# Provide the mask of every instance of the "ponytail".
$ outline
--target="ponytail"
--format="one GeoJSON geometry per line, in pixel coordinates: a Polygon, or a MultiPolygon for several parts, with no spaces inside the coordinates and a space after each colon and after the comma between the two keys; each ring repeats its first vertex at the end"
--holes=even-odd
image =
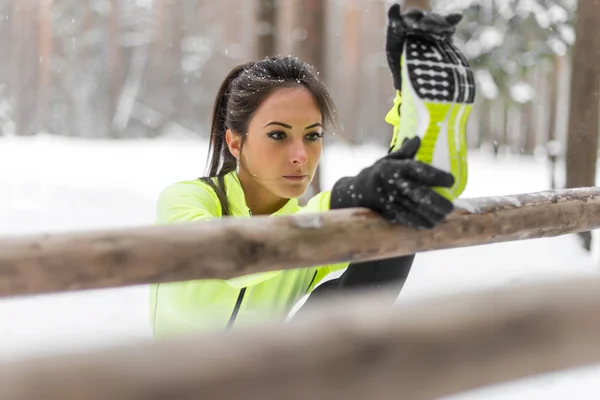
{"type": "Polygon", "coordinates": [[[227,117],[227,108],[231,90],[231,84],[244,70],[249,64],[242,64],[232,69],[223,81],[216,97],[213,110],[207,164],[206,176],[210,178],[220,175],[224,175],[234,170],[236,166],[236,161],[232,154],[228,151],[225,136],[228,128],[226,123],[227,117]]]}
{"type": "Polygon", "coordinates": [[[229,202],[226,195],[224,177],[228,173],[232,171],[236,168],[236,161],[232,154],[228,151],[226,141],[227,121],[227,109],[231,88],[231,84],[244,70],[249,64],[242,64],[232,69],[222,83],[216,97],[213,110],[208,153],[206,176],[199,178],[204,182],[210,186],[215,192],[219,200],[222,212],[222,216],[226,216],[230,215],[229,202]],[[212,178],[217,178],[216,184],[212,178]]]}

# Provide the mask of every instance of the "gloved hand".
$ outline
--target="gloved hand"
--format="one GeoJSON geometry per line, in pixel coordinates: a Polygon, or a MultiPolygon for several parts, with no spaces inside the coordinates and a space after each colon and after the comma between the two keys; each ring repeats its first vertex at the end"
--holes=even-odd
{"type": "Polygon", "coordinates": [[[388,65],[392,74],[395,89],[401,91],[401,70],[400,61],[407,35],[412,34],[423,36],[428,36],[436,40],[451,41],[456,29],[456,25],[462,20],[462,14],[455,13],[444,16],[431,12],[426,12],[416,9],[410,9],[401,15],[401,9],[399,4],[393,4],[388,11],[388,21],[386,39],[386,52],[388,65]]]}
{"type": "Polygon", "coordinates": [[[398,151],[391,153],[377,161],[371,166],[364,169],[356,176],[342,178],[334,184],[331,195],[330,208],[335,209],[357,207],[365,207],[380,213],[387,220],[393,224],[400,224],[419,229],[432,229],[447,216],[454,208],[452,202],[433,191],[431,187],[452,187],[454,183],[453,175],[413,159],[420,145],[420,137],[415,137],[406,140],[398,151]]]}

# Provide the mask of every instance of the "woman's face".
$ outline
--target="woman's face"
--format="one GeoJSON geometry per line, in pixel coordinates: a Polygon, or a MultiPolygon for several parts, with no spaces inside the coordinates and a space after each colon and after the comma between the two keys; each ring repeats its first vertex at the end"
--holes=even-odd
{"type": "Polygon", "coordinates": [[[278,197],[286,199],[299,197],[304,194],[313,178],[322,153],[322,139],[323,133],[321,112],[318,108],[310,91],[303,86],[279,89],[266,98],[257,110],[249,124],[248,131],[241,150],[241,158],[240,179],[252,179],[256,185],[278,197]]]}

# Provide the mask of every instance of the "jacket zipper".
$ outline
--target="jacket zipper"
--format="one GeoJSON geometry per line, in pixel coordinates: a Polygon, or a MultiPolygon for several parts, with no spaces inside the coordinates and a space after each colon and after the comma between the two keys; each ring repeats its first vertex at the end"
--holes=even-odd
{"type": "MultiPolygon", "coordinates": [[[[239,294],[235,304],[234,308],[227,325],[226,329],[228,329],[232,327],[236,319],[242,304],[245,295],[246,289],[247,288],[242,288],[239,294]]],[[[249,211],[249,216],[253,216],[251,210],[247,210],[249,211]]]]}
{"type": "Polygon", "coordinates": [[[312,278],[305,292],[305,294],[308,293],[309,290],[315,279],[318,272],[318,271],[317,269],[314,273],[312,278]]]}
{"type": "Polygon", "coordinates": [[[232,313],[227,325],[226,329],[228,329],[232,327],[236,319],[240,309],[246,291],[245,287],[241,289],[232,313]]]}

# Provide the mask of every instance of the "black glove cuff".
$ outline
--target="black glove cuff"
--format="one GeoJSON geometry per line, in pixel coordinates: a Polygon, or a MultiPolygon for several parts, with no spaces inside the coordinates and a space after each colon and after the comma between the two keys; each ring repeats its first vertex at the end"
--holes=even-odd
{"type": "Polygon", "coordinates": [[[354,207],[354,198],[351,197],[354,192],[350,187],[354,184],[354,177],[345,177],[338,180],[333,186],[331,193],[330,205],[330,209],[335,209],[350,208],[354,207]]]}

